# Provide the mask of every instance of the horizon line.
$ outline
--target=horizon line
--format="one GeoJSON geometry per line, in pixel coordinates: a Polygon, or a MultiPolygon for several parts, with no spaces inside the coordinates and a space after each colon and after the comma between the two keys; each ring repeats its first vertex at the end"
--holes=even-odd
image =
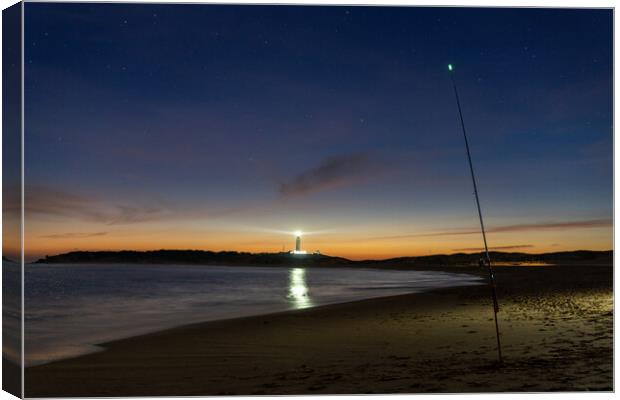
{"type": "MultiPolygon", "coordinates": [[[[100,253],[104,252],[115,253],[128,252],[141,253],[173,251],[180,252],[200,252],[223,253],[232,253],[256,255],[273,254],[271,255],[290,254],[290,251],[267,252],[254,252],[234,250],[221,250],[189,249],[171,249],[161,248],[159,249],[137,250],[128,249],[118,250],[77,250],[51,255],[45,255],[37,259],[37,261],[50,257],[55,257],[75,253],[100,253]]],[[[420,255],[407,255],[375,259],[371,258],[351,259],[344,256],[330,255],[324,253],[320,253],[321,256],[336,258],[342,258],[351,261],[383,261],[404,258],[418,258],[438,256],[452,256],[461,254],[466,255],[473,255],[483,253],[485,249],[480,249],[480,251],[473,251],[471,252],[461,251],[420,255]]],[[[582,252],[595,252],[600,253],[609,252],[613,252],[614,248],[603,250],[597,250],[581,248],[570,250],[534,252],[510,251],[504,251],[490,247],[489,252],[497,253],[512,254],[538,255],[582,252]]],[[[15,262],[8,258],[3,255],[3,258],[15,262]]],[[[313,256],[310,252],[307,256],[313,256]]],[[[23,262],[26,264],[34,262],[23,262]]]]}

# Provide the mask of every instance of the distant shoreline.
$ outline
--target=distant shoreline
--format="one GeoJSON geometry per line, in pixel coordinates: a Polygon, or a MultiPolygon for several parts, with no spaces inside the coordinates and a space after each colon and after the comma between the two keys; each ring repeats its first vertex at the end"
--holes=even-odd
{"type": "MultiPolygon", "coordinates": [[[[421,268],[477,266],[482,253],[462,253],[407,257],[401,257],[382,260],[362,260],[358,261],[320,254],[297,255],[285,252],[275,253],[251,253],[231,251],[218,252],[199,250],[166,250],[138,251],[126,250],[124,251],[77,251],[50,256],[37,260],[32,264],[66,264],[77,263],[100,264],[175,264],[237,266],[297,266],[301,263],[308,267],[329,267],[411,268],[416,269],[421,268]]],[[[513,264],[518,265],[577,264],[613,264],[613,250],[602,251],[579,250],[574,251],[534,254],[510,252],[490,252],[491,260],[499,265],[513,264]]]]}

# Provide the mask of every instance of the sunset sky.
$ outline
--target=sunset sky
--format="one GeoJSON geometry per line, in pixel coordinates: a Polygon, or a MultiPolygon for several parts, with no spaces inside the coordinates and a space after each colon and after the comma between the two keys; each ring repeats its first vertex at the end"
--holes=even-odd
{"type": "MultiPolygon", "coordinates": [[[[467,161],[447,65],[454,63],[491,249],[532,252],[612,248],[612,12],[608,10],[494,9],[163,5],[26,3],[25,8],[25,86],[26,260],[73,250],[154,249],[200,249],[274,252],[294,248],[293,230],[304,230],[303,248],[355,259],[477,251],[482,245],[467,161]]],[[[16,250],[9,242],[4,251],[16,250]]]]}

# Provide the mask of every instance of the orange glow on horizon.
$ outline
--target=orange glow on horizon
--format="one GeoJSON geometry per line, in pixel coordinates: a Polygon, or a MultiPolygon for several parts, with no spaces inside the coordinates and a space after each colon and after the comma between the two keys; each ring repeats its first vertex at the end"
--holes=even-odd
{"type": "MultiPolygon", "coordinates": [[[[294,236],[269,233],[262,234],[242,232],[208,231],[199,232],[193,231],[177,232],[166,230],[157,231],[151,230],[139,231],[134,228],[130,230],[106,233],[93,233],[92,236],[76,234],[68,234],[62,235],[30,230],[25,239],[26,251],[26,261],[33,261],[48,255],[53,255],[73,251],[99,251],[181,249],[252,252],[250,253],[288,251],[294,249],[294,236]]],[[[350,233],[346,235],[327,234],[305,235],[302,239],[302,247],[309,252],[319,250],[322,254],[343,257],[354,260],[371,259],[382,259],[411,256],[420,256],[436,254],[473,253],[481,251],[481,239],[476,235],[382,239],[372,236],[350,233]]],[[[613,248],[611,227],[589,229],[585,236],[583,230],[571,229],[559,232],[544,231],[497,233],[489,236],[490,250],[513,252],[538,253],[587,249],[592,250],[608,250],[613,248]]],[[[7,255],[19,253],[19,243],[5,243],[4,250],[7,255]]]]}

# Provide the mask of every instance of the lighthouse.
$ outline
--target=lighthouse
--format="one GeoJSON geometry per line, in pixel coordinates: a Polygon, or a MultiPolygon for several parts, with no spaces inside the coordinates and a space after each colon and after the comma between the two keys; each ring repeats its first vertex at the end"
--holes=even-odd
{"type": "Polygon", "coordinates": [[[295,241],[295,250],[291,252],[294,254],[307,254],[307,252],[301,249],[301,240],[302,232],[300,231],[295,231],[294,234],[296,238],[295,241]]]}

